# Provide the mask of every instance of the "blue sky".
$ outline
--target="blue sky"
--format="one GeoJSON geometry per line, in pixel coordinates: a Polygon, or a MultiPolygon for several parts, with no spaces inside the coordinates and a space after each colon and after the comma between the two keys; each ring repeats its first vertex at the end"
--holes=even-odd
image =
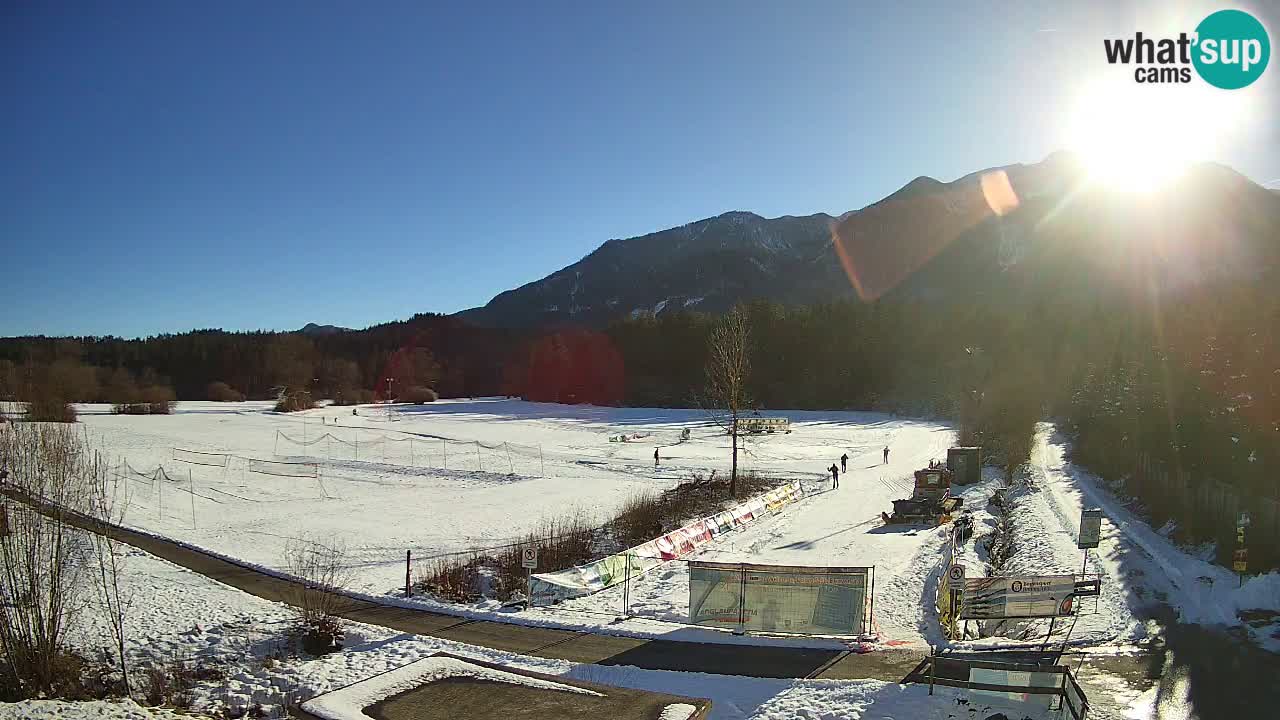
{"type": "MultiPolygon", "coordinates": [[[[294,328],[310,321],[360,327],[421,312],[462,310],[575,261],[609,238],[636,236],[738,208],[766,215],[840,213],[869,204],[922,173],[947,180],[985,167],[1038,160],[1066,143],[1065,113],[1080,83],[1107,71],[1100,42],[1186,14],[1189,31],[1212,4],[756,2],[719,3],[292,3],[5,3],[0,20],[0,235],[5,291],[0,307],[0,334],[145,334],[201,327],[294,328]]],[[[1252,111],[1218,147],[1216,158],[1260,182],[1280,182],[1280,123],[1276,123],[1279,67],[1248,89],[1252,111]]],[[[1275,14],[1259,13],[1278,43],[1275,14]]]]}

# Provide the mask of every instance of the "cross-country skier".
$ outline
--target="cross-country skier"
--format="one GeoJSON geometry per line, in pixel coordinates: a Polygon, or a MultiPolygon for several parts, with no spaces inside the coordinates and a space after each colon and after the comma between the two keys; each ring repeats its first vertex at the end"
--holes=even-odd
{"type": "Polygon", "coordinates": [[[847,473],[847,465],[848,457],[847,453],[843,453],[840,459],[841,463],[841,471],[847,473]]]}
{"type": "Polygon", "coordinates": [[[655,468],[659,467],[659,462],[660,458],[659,453],[659,449],[655,448],[654,454],[655,468]]]}
{"type": "Polygon", "coordinates": [[[832,489],[838,489],[839,481],[839,467],[834,463],[829,469],[832,475],[833,486],[832,489]]]}
{"type": "Polygon", "coordinates": [[[887,445],[883,450],[883,464],[887,465],[889,458],[890,449],[887,445]]]}

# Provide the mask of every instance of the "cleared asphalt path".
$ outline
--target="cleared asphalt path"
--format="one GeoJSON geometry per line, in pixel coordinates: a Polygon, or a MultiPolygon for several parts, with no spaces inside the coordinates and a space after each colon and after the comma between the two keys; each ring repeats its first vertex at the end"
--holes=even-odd
{"type": "MultiPolygon", "coordinates": [[[[463,618],[421,609],[383,605],[342,595],[338,614],[347,619],[402,631],[526,655],[602,665],[628,665],[640,668],[769,678],[876,679],[898,683],[919,663],[921,653],[899,649],[884,649],[867,653],[786,647],[704,643],[659,639],[644,639],[463,618]]],[[[103,525],[78,515],[63,514],[69,523],[116,539],[222,583],[268,600],[292,604],[299,584],[165,539],[110,525],[103,525]]],[[[50,515],[58,511],[7,486],[0,492],[50,515]]]]}

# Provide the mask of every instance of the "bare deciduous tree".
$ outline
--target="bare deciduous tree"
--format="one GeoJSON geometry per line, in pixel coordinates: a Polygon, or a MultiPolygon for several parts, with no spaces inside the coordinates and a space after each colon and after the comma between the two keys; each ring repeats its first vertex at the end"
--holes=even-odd
{"type": "Polygon", "coordinates": [[[125,693],[132,696],[132,688],[126,651],[126,637],[125,618],[132,604],[132,593],[122,589],[121,580],[124,570],[126,554],[110,529],[123,524],[128,505],[127,482],[123,488],[111,478],[107,465],[96,451],[93,459],[88,500],[88,515],[102,525],[99,532],[88,532],[94,547],[94,566],[92,570],[99,594],[100,607],[108,625],[114,650],[117,654],[125,693]]]}
{"type": "Polygon", "coordinates": [[[741,434],[740,419],[749,408],[749,400],[746,388],[750,370],[749,353],[749,325],[746,313],[739,305],[722,317],[709,335],[706,374],[705,405],[712,413],[713,420],[730,434],[732,445],[732,465],[730,477],[730,493],[735,496],[737,492],[739,439],[741,434]]]}
{"type": "Polygon", "coordinates": [[[13,492],[47,505],[49,514],[42,514],[26,504],[4,498],[8,527],[0,542],[0,646],[17,694],[28,697],[39,694],[55,694],[68,679],[63,635],[83,608],[87,551],[84,535],[69,522],[65,509],[80,509],[89,491],[85,479],[91,470],[79,435],[67,425],[22,424],[0,434],[0,453],[9,467],[13,492]]]}

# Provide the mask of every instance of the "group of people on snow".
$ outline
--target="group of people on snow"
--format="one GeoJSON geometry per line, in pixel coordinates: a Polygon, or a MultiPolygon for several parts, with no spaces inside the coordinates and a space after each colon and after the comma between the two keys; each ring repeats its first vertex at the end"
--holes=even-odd
{"type": "MultiPolygon", "coordinates": [[[[839,465],[834,463],[826,470],[831,473],[832,481],[832,489],[838,489],[839,485],[839,476],[842,472],[847,473],[847,464],[849,457],[846,451],[839,459],[839,465]]],[[[883,450],[883,464],[887,464],[889,459],[890,448],[886,445],[883,450]]]]}

